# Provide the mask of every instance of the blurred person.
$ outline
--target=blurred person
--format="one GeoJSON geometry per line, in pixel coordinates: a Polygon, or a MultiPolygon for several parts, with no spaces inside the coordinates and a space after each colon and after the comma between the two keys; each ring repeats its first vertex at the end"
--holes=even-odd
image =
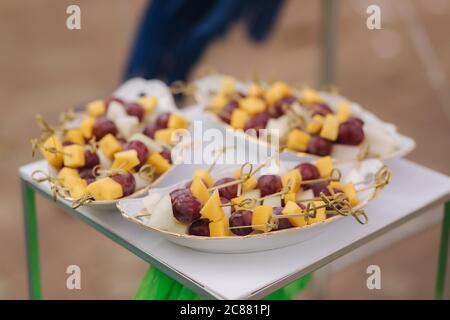
{"type": "Polygon", "coordinates": [[[178,80],[185,80],[188,76],[190,69],[200,58],[210,42],[222,35],[235,23],[242,20],[246,27],[249,37],[255,41],[261,42],[266,39],[276,20],[285,0],[199,0],[195,1],[183,0],[152,0],[143,15],[134,43],[125,72],[125,79],[136,77],[142,77],[147,79],[158,78],[168,83],[178,80]]]}

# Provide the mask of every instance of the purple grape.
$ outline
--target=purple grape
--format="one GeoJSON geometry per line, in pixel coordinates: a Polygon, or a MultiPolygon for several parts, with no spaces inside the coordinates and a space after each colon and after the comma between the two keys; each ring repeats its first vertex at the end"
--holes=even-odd
{"type": "Polygon", "coordinates": [[[189,189],[187,188],[178,188],[180,189],[176,189],[171,192],[170,193],[171,200],[172,204],[173,205],[175,201],[176,201],[178,197],[184,195],[189,194],[191,193],[189,189]]]}
{"type": "Polygon", "coordinates": [[[225,105],[219,113],[218,115],[221,120],[229,124],[231,120],[231,116],[233,111],[237,108],[238,108],[239,104],[237,101],[230,101],[229,103],[225,105]]]}
{"type": "Polygon", "coordinates": [[[313,107],[314,109],[313,115],[319,114],[320,115],[325,116],[328,114],[333,114],[333,113],[332,109],[326,104],[322,103],[320,104],[318,104],[313,107]]]}
{"type": "Polygon", "coordinates": [[[122,186],[123,196],[125,197],[135,192],[135,188],[136,186],[134,176],[130,173],[127,173],[123,174],[118,174],[111,177],[111,178],[122,186]]]}
{"type": "Polygon", "coordinates": [[[172,203],[173,209],[173,214],[176,219],[182,223],[189,224],[196,220],[200,218],[200,212],[202,205],[192,194],[189,189],[189,192],[184,192],[177,195],[172,203]]]}
{"type": "Polygon", "coordinates": [[[364,133],[363,128],[358,120],[348,120],[348,121],[341,123],[339,127],[337,142],[342,144],[351,145],[359,145],[364,139],[364,133]]]}
{"type": "Polygon", "coordinates": [[[302,163],[298,165],[294,168],[298,169],[301,175],[302,179],[302,181],[311,180],[320,178],[320,173],[318,169],[314,164],[308,163],[302,163]]]}
{"type": "Polygon", "coordinates": [[[289,96],[280,99],[277,101],[276,102],[273,109],[272,110],[272,116],[275,118],[277,118],[281,116],[285,113],[285,110],[286,106],[289,106],[293,104],[296,100],[297,99],[293,96],[289,96]]]}
{"type": "Polygon", "coordinates": [[[79,172],[80,178],[84,179],[87,183],[88,185],[96,180],[95,176],[94,176],[91,168],[83,168],[79,170],[79,172]]]}
{"type": "Polygon", "coordinates": [[[155,132],[161,128],[158,127],[156,123],[151,123],[144,129],[143,134],[144,134],[149,137],[153,139],[154,139],[155,132]]]}
{"type": "Polygon", "coordinates": [[[323,181],[322,182],[318,182],[313,184],[311,184],[311,188],[315,197],[319,197],[320,195],[320,193],[324,193],[326,196],[330,196],[331,194],[328,188],[328,183],[323,181]]]}
{"type": "Polygon", "coordinates": [[[272,194],[278,192],[282,189],[282,185],[281,178],[277,175],[263,175],[258,178],[257,184],[257,188],[261,191],[261,197],[272,194]]]}
{"type": "Polygon", "coordinates": [[[134,140],[125,144],[123,149],[126,150],[135,150],[137,153],[140,163],[139,167],[146,163],[149,153],[148,149],[144,143],[140,141],[134,140]]]}
{"type": "Polygon", "coordinates": [[[163,129],[168,127],[168,123],[170,116],[170,112],[166,112],[168,113],[163,113],[158,116],[155,121],[156,126],[160,129],[163,129]]]}
{"type": "Polygon", "coordinates": [[[255,115],[255,116],[246,122],[244,129],[246,131],[252,129],[256,130],[258,136],[259,129],[260,130],[266,128],[268,120],[270,119],[270,114],[268,111],[264,111],[255,115]]]}
{"type": "Polygon", "coordinates": [[[210,235],[209,225],[210,221],[206,218],[202,218],[195,221],[189,226],[188,230],[188,234],[191,235],[209,237],[210,235]]]}
{"type": "Polygon", "coordinates": [[[171,153],[171,151],[167,148],[163,148],[163,149],[160,153],[160,155],[164,158],[171,164],[172,164],[171,153]]]}
{"type": "MultiPolygon", "coordinates": [[[[280,218],[282,219],[278,219],[278,228],[275,230],[280,230],[290,228],[294,227],[293,226],[290,222],[288,218],[280,218]]],[[[273,210],[273,214],[276,215],[281,215],[284,208],[282,207],[274,207],[273,210]]]]}
{"type": "Polygon", "coordinates": [[[364,125],[364,121],[360,118],[356,117],[351,117],[346,121],[349,122],[356,122],[362,126],[364,125]]]}
{"type": "Polygon", "coordinates": [[[136,116],[141,122],[144,117],[144,110],[142,106],[137,103],[129,103],[125,105],[125,109],[126,113],[130,116],[136,116]]]}
{"type": "Polygon", "coordinates": [[[100,162],[97,153],[90,150],[85,150],[84,155],[85,159],[85,163],[84,168],[88,168],[91,169],[96,166],[99,165],[100,162]]]}
{"type": "Polygon", "coordinates": [[[325,156],[330,154],[332,149],[332,143],[329,141],[318,136],[311,136],[311,137],[308,144],[307,151],[312,154],[321,156],[325,156]]]}
{"type": "MultiPolygon", "coordinates": [[[[252,222],[252,211],[246,210],[240,210],[231,214],[229,221],[230,227],[232,227],[251,226],[252,222]]],[[[244,236],[249,234],[254,230],[250,227],[244,227],[246,228],[242,228],[230,229],[230,231],[236,235],[240,236],[244,236]]]]}
{"type": "MultiPolygon", "coordinates": [[[[230,186],[222,188],[219,189],[219,196],[227,199],[230,200],[237,197],[238,186],[239,185],[235,184],[230,186]]],[[[216,186],[220,185],[237,180],[234,178],[222,178],[224,179],[220,179],[213,185],[216,186]]]]}
{"type": "Polygon", "coordinates": [[[106,107],[108,108],[111,102],[116,102],[122,105],[123,107],[125,104],[124,100],[121,99],[117,97],[109,96],[111,97],[106,98],[105,101],[106,107]]]}
{"type": "Polygon", "coordinates": [[[94,125],[93,130],[93,134],[98,142],[100,140],[108,134],[111,134],[115,136],[117,133],[117,129],[114,123],[110,120],[105,117],[102,117],[97,119],[95,124],[94,125]]]}

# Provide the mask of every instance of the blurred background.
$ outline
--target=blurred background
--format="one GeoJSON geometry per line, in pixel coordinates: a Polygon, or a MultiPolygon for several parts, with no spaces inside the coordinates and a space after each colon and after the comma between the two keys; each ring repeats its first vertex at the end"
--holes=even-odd
{"type": "MultiPolygon", "coordinates": [[[[0,87],[2,119],[0,129],[1,166],[0,209],[0,299],[23,299],[27,297],[23,223],[17,167],[32,161],[29,139],[39,134],[33,118],[38,112],[51,122],[56,121],[60,112],[78,104],[95,98],[108,96],[121,82],[137,28],[148,2],[144,0],[50,1],[3,0],[0,4],[0,87]],[[81,7],[81,30],[67,30],[66,25],[66,7],[75,3],[81,7]]],[[[450,174],[449,122],[450,106],[449,96],[450,54],[450,0],[411,0],[379,1],[348,0],[339,2],[335,83],[343,94],[374,112],[384,120],[395,123],[400,132],[415,139],[418,147],[407,158],[445,174],[450,174]],[[380,5],[382,30],[370,30],[366,27],[367,7],[371,4],[380,5]]],[[[37,196],[43,291],[44,298],[79,299],[125,299],[132,298],[148,265],[140,259],[38,196],[37,196]],[[80,265],[82,272],[82,290],[66,290],[66,267],[71,264],[80,265]]],[[[366,246],[354,254],[340,259],[328,269],[329,276],[322,288],[320,297],[328,299],[433,299],[440,228],[438,221],[441,208],[437,208],[417,223],[396,230],[366,246]],[[366,285],[366,267],[376,263],[382,270],[382,290],[367,290],[366,285]]],[[[250,40],[242,23],[236,23],[221,37],[210,44],[188,77],[194,78],[203,67],[212,67],[225,73],[248,78],[256,71],[264,78],[316,85],[320,77],[321,1],[286,0],[266,42],[256,43],[250,40]]],[[[315,297],[314,285],[298,298],[315,297]]]]}

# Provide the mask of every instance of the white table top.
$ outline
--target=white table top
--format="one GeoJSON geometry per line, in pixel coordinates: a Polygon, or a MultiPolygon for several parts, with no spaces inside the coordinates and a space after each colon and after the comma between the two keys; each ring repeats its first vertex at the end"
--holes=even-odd
{"type": "MultiPolygon", "coordinates": [[[[349,252],[379,235],[425,211],[428,207],[442,203],[450,198],[450,178],[446,176],[406,160],[399,159],[387,161],[387,165],[393,170],[393,180],[383,191],[381,195],[366,208],[369,219],[368,225],[359,225],[352,217],[336,220],[334,229],[317,237],[290,247],[262,252],[243,254],[215,254],[200,252],[173,244],[122,218],[119,212],[97,212],[84,208],[73,210],[67,202],[58,200],[58,204],[105,234],[166,273],[204,296],[222,299],[238,299],[259,298],[320,267],[349,252]]],[[[46,169],[45,161],[38,161],[20,168],[21,178],[31,183],[41,192],[49,197],[50,191],[47,184],[38,184],[31,180],[31,173],[37,169],[46,169]]]]}

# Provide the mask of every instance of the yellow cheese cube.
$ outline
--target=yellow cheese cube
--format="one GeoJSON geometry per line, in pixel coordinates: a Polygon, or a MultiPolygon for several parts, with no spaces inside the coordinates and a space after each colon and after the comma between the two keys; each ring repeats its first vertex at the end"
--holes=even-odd
{"type": "Polygon", "coordinates": [[[168,128],[177,129],[184,129],[188,128],[189,124],[189,121],[184,117],[180,115],[175,113],[171,113],[169,117],[168,124],[168,128]]]}
{"type": "Polygon", "coordinates": [[[87,191],[87,183],[85,179],[70,176],[66,179],[68,183],[67,187],[69,191],[70,196],[74,199],[78,199],[86,195],[87,191]]]}
{"type": "Polygon", "coordinates": [[[114,154],[114,161],[112,165],[112,169],[122,169],[128,171],[130,171],[135,167],[140,164],[140,161],[138,157],[137,151],[133,149],[130,150],[122,151],[121,151],[114,154]]]}
{"type": "MultiPolygon", "coordinates": [[[[288,201],[283,210],[282,213],[287,215],[290,214],[299,214],[303,212],[301,208],[294,202],[292,201],[288,201]]],[[[307,222],[304,216],[292,216],[288,217],[289,222],[294,226],[298,227],[302,227],[306,225],[308,223],[307,222]]]]}
{"type": "Polygon", "coordinates": [[[220,221],[218,220],[224,219],[225,215],[222,207],[221,206],[221,202],[218,189],[216,189],[206,202],[200,211],[201,215],[207,218],[212,221],[220,221]]]}
{"type": "Polygon", "coordinates": [[[253,97],[246,97],[248,98],[244,98],[239,101],[239,107],[252,116],[263,111],[265,111],[264,110],[266,106],[264,102],[264,101],[259,98],[253,97]]]}
{"type": "Polygon", "coordinates": [[[236,197],[230,200],[233,205],[234,210],[237,211],[242,210],[246,210],[250,209],[248,205],[244,206],[238,205],[241,203],[246,199],[243,195],[236,197]]]}
{"type": "Polygon", "coordinates": [[[209,103],[209,107],[211,108],[213,112],[218,113],[222,110],[222,109],[229,101],[229,99],[225,96],[221,94],[218,94],[214,96],[209,103]]]}
{"type": "Polygon", "coordinates": [[[144,110],[145,113],[148,114],[152,113],[158,103],[158,99],[156,97],[152,96],[142,96],[144,97],[140,97],[137,102],[141,105],[144,110]]]}
{"type": "Polygon", "coordinates": [[[311,105],[323,102],[323,99],[318,91],[315,90],[310,88],[305,88],[301,93],[300,103],[307,105],[311,105]]]}
{"type": "Polygon", "coordinates": [[[176,139],[172,137],[172,136],[175,131],[175,129],[171,128],[167,128],[165,129],[161,129],[156,131],[154,135],[155,140],[162,143],[167,145],[171,145],[175,143],[176,141],[176,139]]]}
{"type": "Polygon", "coordinates": [[[63,163],[63,148],[62,144],[60,140],[56,135],[53,135],[46,139],[46,140],[40,148],[40,151],[49,164],[56,168],[60,168],[63,163]]]}
{"type": "Polygon", "coordinates": [[[220,94],[225,95],[225,96],[230,95],[235,91],[236,85],[234,78],[230,77],[225,77],[221,80],[220,89],[220,94]]]}
{"type": "Polygon", "coordinates": [[[222,219],[217,221],[213,221],[209,223],[210,238],[211,237],[217,237],[228,236],[230,233],[229,227],[229,223],[228,219],[225,217],[222,219]]]}
{"type": "Polygon", "coordinates": [[[77,170],[72,168],[64,167],[58,172],[57,176],[57,180],[62,186],[66,187],[66,179],[70,177],[79,178],[80,178],[79,174],[77,170]]]}
{"type": "Polygon", "coordinates": [[[339,130],[339,122],[338,118],[334,115],[330,114],[327,114],[325,118],[320,134],[321,137],[331,141],[335,141],[337,139],[339,130]]]}
{"type": "Polygon", "coordinates": [[[99,147],[104,154],[109,158],[112,159],[114,154],[122,150],[122,147],[119,141],[111,134],[106,134],[99,142],[99,147]]]}
{"type": "Polygon", "coordinates": [[[279,100],[285,97],[293,95],[292,94],[292,90],[286,83],[282,82],[277,82],[270,86],[265,93],[265,99],[267,103],[271,106],[272,106],[279,100]]]}
{"type": "Polygon", "coordinates": [[[349,182],[343,186],[343,191],[346,195],[348,199],[350,204],[352,207],[358,205],[359,202],[357,193],[353,183],[349,182]]]}
{"type": "Polygon", "coordinates": [[[66,131],[64,138],[65,140],[76,144],[83,145],[85,144],[85,141],[84,136],[81,130],[79,129],[70,129],[66,131]]]}
{"type": "Polygon", "coordinates": [[[336,107],[337,111],[337,114],[336,114],[339,121],[340,122],[344,122],[348,120],[352,113],[351,107],[350,104],[345,101],[342,101],[338,102],[336,107]]]}
{"type": "Polygon", "coordinates": [[[308,224],[311,224],[319,222],[326,220],[326,208],[324,205],[326,204],[322,201],[315,201],[313,202],[316,207],[316,217],[314,218],[309,218],[308,220],[308,224]]]}
{"type": "Polygon", "coordinates": [[[204,183],[206,183],[207,187],[212,187],[214,184],[214,180],[207,170],[199,169],[195,171],[193,175],[193,179],[197,178],[197,177],[203,180],[204,183]]]}
{"type": "Polygon", "coordinates": [[[147,160],[147,164],[149,164],[154,167],[155,171],[157,175],[160,175],[169,170],[171,166],[168,160],[164,158],[160,153],[154,152],[155,153],[151,154],[147,160]]]}
{"type": "Polygon", "coordinates": [[[193,179],[190,189],[191,191],[193,196],[197,198],[203,205],[207,202],[210,197],[208,190],[202,180],[203,179],[196,177],[198,178],[193,179]]]}
{"type": "Polygon", "coordinates": [[[96,100],[87,104],[86,109],[88,114],[93,117],[98,117],[102,115],[106,112],[106,104],[104,100],[96,100]]]}
{"type": "Polygon", "coordinates": [[[291,201],[295,202],[296,200],[296,193],[292,192],[290,192],[284,195],[284,202],[286,203],[290,201],[291,201]]]}
{"type": "Polygon", "coordinates": [[[342,190],[343,188],[343,184],[342,186],[341,182],[337,181],[330,181],[329,186],[331,189],[335,189],[342,190]]]}
{"type": "MultiPolygon", "coordinates": [[[[302,178],[300,173],[299,170],[295,169],[293,170],[292,170],[286,174],[281,178],[283,187],[287,187],[289,185],[290,187],[289,192],[296,194],[299,190],[301,185],[302,178]]],[[[294,194],[294,199],[295,199],[295,195],[294,194]]]]}
{"type": "Polygon", "coordinates": [[[64,166],[69,167],[75,168],[79,167],[83,167],[85,164],[84,147],[80,145],[72,144],[74,145],[65,146],[63,149],[64,156],[63,157],[64,166]]]}
{"type": "Polygon", "coordinates": [[[240,109],[234,109],[232,113],[231,118],[230,124],[233,128],[238,129],[242,129],[246,126],[245,125],[250,118],[250,116],[244,111],[240,109]]]}
{"type": "MultiPolygon", "coordinates": [[[[257,185],[257,180],[253,177],[249,177],[242,185],[242,189],[244,192],[247,191],[254,190],[257,185]]],[[[240,167],[233,172],[233,174],[236,179],[240,179],[241,177],[241,172],[240,167]]]]}
{"type": "Polygon", "coordinates": [[[271,207],[273,206],[264,205],[260,205],[262,206],[257,206],[254,210],[252,216],[252,226],[254,230],[265,231],[263,232],[268,232],[270,229],[268,225],[271,221],[273,208],[271,207]]]}
{"type": "Polygon", "coordinates": [[[92,137],[93,133],[93,128],[95,124],[96,121],[95,118],[89,116],[85,116],[87,117],[84,117],[80,125],[80,129],[84,137],[84,138],[89,139],[92,137]]]}
{"type": "Polygon", "coordinates": [[[253,83],[250,87],[248,91],[248,96],[253,97],[260,97],[264,95],[264,91],[261,86],[257,85],[258,84],[253,83]]]}
{"type": "Polygon", "coordinates": [[[307,127],[307,131],[312,134],[318,134],[322,127],[324,122],[324,118],[322,115],[318,114],[315,114],[309,123],[307,127]]]}
{"type": "Polygon", "coordinates": [[[287,148],[295,151],[299,151],[302,152],[307,150],[308,144],[310,139],[310,135],[298,129],[293,129],[288,135],[286,143],[287,144],[287,148]]]}
{"type": "Polygon", "coordinates": [[[95,200],[112,200],[120,198],[123,196],[123,192],[121,184],[120,184],[109,177],[105,177],[94,182],[88,185],[86,189],[86,193],[93,196],[95,200]]]}
{"type": "Polygon", "coordinates": [[[316,162],[316,167],[318,168],[321,178],[325,178],[329,177],[333,169],[333,162],[331,157],[329,156],[319,158],[316,162]]]}

